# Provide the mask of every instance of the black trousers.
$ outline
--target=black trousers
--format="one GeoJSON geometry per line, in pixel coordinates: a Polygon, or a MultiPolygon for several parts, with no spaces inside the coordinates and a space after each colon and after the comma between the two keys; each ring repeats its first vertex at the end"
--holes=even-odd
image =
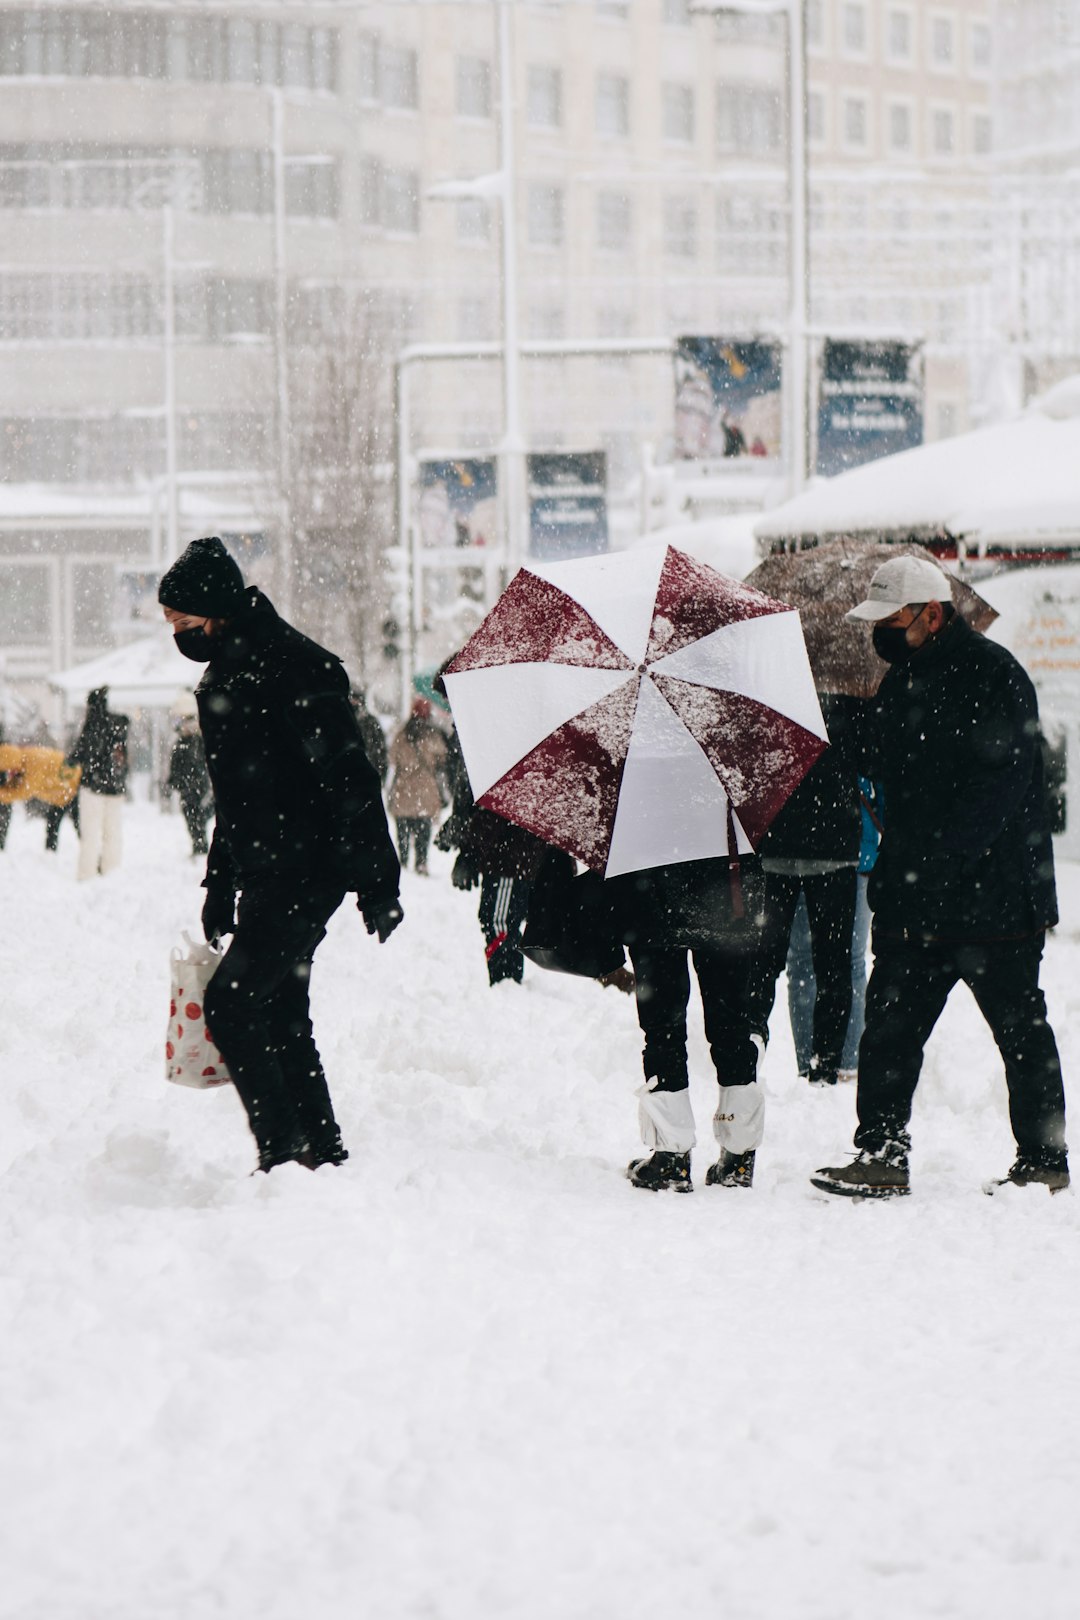
{"type": "Polygon", "coordinates": [[[483,875],[478,915],[484,939],[489,981],[492,986],[507,979],[522,982],[524,968],[524,958],[521,951],[522,932],[528,910],[531,885],[526,880],[483,875]]]}
{"type": "Polygon", "coordinates": [[[314,1040],[309,1008],[309,983],[313,953],[325,935],[325,925],[345,897],[340,886],[279,878],[250,883],[240,896],[233,940],[205,994],[206,1023],[233,1077],[263,1162],[285,1159],[307,1146],[330,1152],[340,1139],[323,1068],[314,1040]]]}
{"type": "Polygon", "coordinates": [[[192,843],[192,851],[195,856],[208,853],[207,829],[209,814],[204,800],[201,796],[197,798],[187,797],[181,799],[181,806],[188,833],[192,843]]]}
{"type": "Polygon", "coordinates": [[[874,937],[875,960],[867,991],[866,1024],[859,1051],[857,1148],[905,1156],[910,1146],[908,1127],[925,1044],[953,987],[962,980],[970,988],[1004,1059],[1011,1123],[1020,1157],[1055,1168],[1065,1159],[1065,1103],[1058,1050],[1038,981],[1044,935],[1021,941],[963,945],[923,944],[874,937]]]}
{"type": "Polygon", "coordinates": [[[751,1038],[753,1031],[749,1006],[750,956],[743,950],[712,946],[693,948],[631,948],[638,1019],[644,1035],[643,1067],[646,1079],[657,1077],[657,1090],[678,1091],[688,1086],[687,1049],[687,1010],[690,992],[689,960],[692,956],[703,1006],[705,1030],[719,1084],[726,1086],[748,1084],[756,1079],[757,1048],[751,1038]]]}
{"type": "Polygon", "coordinates": [[[423,817],[396,817],[396,838],[400,863],[403,870],[407,868],[409,852],[411,842],[415,852],[415,869],[421,872],[426,871],[432,831],[432,819],[423,817]]]}
{"type": "Polygon", "coordinates": [[[766,872],[763,937],[751,978],[750,1003],[754,1027],[765,1033],[774,1004],[776,982],[786,963],[792,926],[800,894],[805,894],[816,988],[813,1018],[812,1075],[834,1078],[840,1065],[851,1005],[851,945],[857,894],[857,872],[853,866],[827,873],[800,877],[766,872]]]}

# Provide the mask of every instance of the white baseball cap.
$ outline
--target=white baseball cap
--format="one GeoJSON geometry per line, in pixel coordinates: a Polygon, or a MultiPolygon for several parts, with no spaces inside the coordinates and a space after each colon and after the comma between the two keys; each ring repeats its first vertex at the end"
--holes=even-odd
{"type": "Polygon", "coordinates": [[[952,602],[950,578],[935,564],[926,558],[904,555],[888,561],[878,567],[871,578],[866,598],[845,615],[848,619],[875,621],[888,618],[909,604],[921,604],[931,601],[952,602]]]}

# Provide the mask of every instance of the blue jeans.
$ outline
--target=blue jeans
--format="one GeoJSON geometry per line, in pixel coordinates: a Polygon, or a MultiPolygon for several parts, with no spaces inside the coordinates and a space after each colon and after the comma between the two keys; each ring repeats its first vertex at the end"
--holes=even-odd
{"type": "MultiPolygon", "coordinates": [[[[816,990],[805,896],[800,896],[791,933],[786,966],[789,1014],[795,1047],[798,1072],[808,1076],[813,1050],[813,1018],[816,990]]],[[[840,1063],[840,1069],[853,1070],[857,1067],[859,1045],[865,1021],[866,976],[866,955],[869,938],[871,914],[867,899],[868,873],[858,873],[856,907],[851,952],[852,1002],[840,1063]]]]}

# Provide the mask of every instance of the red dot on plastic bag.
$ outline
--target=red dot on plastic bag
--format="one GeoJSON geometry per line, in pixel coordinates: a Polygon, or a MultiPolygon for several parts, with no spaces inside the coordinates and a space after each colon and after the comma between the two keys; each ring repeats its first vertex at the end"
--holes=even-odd
{"type": "Polygon", "coordinates": [[[170,1017],[175,1017],[177,1010],[177,1004],[174,999],[170,1004],[170,1017]]]}
{"type": "Polygon", "coordinates": [[[212,1044],[213,1038],[208,1027],[204,1026],[204,1037],[207,1042],[212,1044]]]}
{"type": "Polygon", "coordinates": [[[199,1018],[202,1013],[201,1007],[196,1002],[188,1002],[184,1009],[185,1014],[189,1019],[193,1021],[199,1018]]]}
{"type": "Polygon", "coordinates": [[[211,1076],[215,1076],[217,1072],[215,1066],[209,1066],[202,1069],[202,1074],[204,1077],[211,1076]]]}
{"type": "Polygon", "coordinates": [[[178,1025],[176,1033],[178,1039],[183,1039],[184,1030],[182,1025],[178,1025]]]}
{"type": "Polygon", "coordinates": [[[166,1056],[170,1061],[174,1056],[175,1050],[172,1042],[170,1041],[166,1043],[166,1056]]]}

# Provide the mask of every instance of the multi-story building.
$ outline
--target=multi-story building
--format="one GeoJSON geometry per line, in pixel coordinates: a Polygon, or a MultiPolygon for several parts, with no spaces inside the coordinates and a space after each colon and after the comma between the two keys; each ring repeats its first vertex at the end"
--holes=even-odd
{"type": "MultiPolygon", "coordinates": [[[[151,574],[174,546],[215,526],[274,551],[286,513],[295,533],[302,616],[316,624],[325,601],[347,602],[356,643],[378,586],[355,560],[392,539],[386,470],[394,466],[390,362],[405,342],[491,344],[501,336],[500,216],[489,187],[449,202],[434,194],[441,182],[489,176],[500,166],[497,5],[194,0],[27,5],[0,0],[0,641],[8,676],[28,680],[108,646],[116,633],[117,575],[151,574]]],[[[678,334],[790,337],[788,133],[785,88],[785,21],[672,0],[521,2],[512,7],[517,284],[523,340],[671,340],[678,334]]],[[[991,300],[993,0],[807,0],[811,346],[827,335],[892,337],[925,345],[928,436],[964,427],[976,402],[991,300]]],[[[525,360],[521,378],[526,434],[532,449],[605,449],[614,499],[629,492],[647,444],[663,460],[673,437],[672,358],[661,353],[525,360]]],[[[410,388],[412,454],[490,453],[504,431],[499,362],[490,356],[417,366],[410,388]]]]}

